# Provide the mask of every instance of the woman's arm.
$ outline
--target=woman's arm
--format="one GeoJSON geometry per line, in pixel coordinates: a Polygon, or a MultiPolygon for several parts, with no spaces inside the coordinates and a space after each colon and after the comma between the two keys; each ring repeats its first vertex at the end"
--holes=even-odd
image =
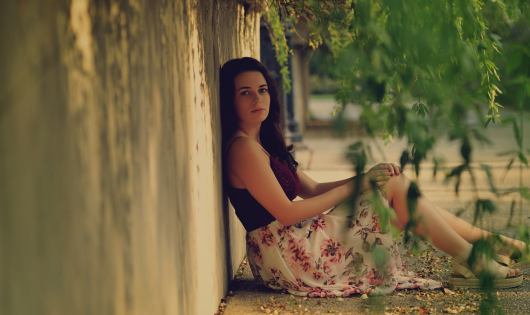
{"type": "Polygon", "coordinates": [[[270,162],[269,158],[261,149],[258,143],[247,137],[241,138],[234,142],[228,156],[228,165],[229,172],[236,176],[245,186],[245,187],[254,198],[282,224],[286,226],[308,219],[323,212],[341,202],[354,193],[353,187],[349,185],[345,185],[332,189],[327,192],[316,197],[299,201],[290,201],[287,197],[270,167],[270,162]]]}
{"type": "MultiPolygon", "coordinates": [[[[245,186],[245,187],[254,198],[282,224],[287,226],[310,218],[323,212],[343,201],[354,193],[353,183],[350,185],[340,185],[314,197],[298,201],[290,201],[285,194],[271,168],[269,157],[262,152],[260,145],[250,138],[242,138],[234,142],[228,156],[228,164],[229,172],[236,176],[245,186]]],[[[378,183],[383,184],[386,180],[384,175],[379,175],[374,173],[374,177],[378,183]]]]}
{"type": "Polygon", "coordinates": [[[355,178],[356,176],[342,180],[331,182],[319,183],[315,181],[298,168],[297,170],[297,174],[299,178],[300,182],[300,191],[299,196],[304,199],[306,199],[318,196],[333,189],[343,185],[349,182],[355,178]]]}
{"type": "MultiPolygon", "coordinates": [[[[355,176],[342,180],[331,182],[320,183],[316,182],[299,169],[297,169],[297,174],[300,180],[300,185],[301,187],[299,195],[301,198],[306,199],[318,196],[330,190],[335,188],[346,184],[355,179],[355,176]]],[[[386,176],[389,177],[394,175],[398,175],[400,172],[399,168],[393,163],[381,163],[372,168],[371,170],[378,170],[383,171],[386,176]]]]}

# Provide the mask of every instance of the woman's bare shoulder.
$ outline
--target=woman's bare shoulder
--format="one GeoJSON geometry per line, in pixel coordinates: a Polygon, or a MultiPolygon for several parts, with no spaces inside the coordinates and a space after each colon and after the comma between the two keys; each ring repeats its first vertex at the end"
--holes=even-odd
{"type": "Polygon", "coordinates": [[[233,188],[246,188],[249,182],[263,175],[263,171],[270,170],[270,161],[268,157],[257,142],[249,137],[243,137],[236,139],[232,144],[227,155],[227,169],[229,181],[233,188]]]}
{"type": "Polygon", "coordinates": [[[254,159],[257,157],[268,157],[257,142],[249,137],[245,136],[240,137],[236,137],[233,141],[231,145],[228,149],[228,155],[227,157],[229,161],[242,162],[249,159],[254,159]]]}

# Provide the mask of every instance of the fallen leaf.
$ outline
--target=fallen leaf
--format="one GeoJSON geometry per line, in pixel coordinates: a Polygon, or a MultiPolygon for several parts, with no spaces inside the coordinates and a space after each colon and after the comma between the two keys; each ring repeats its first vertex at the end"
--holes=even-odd
{"type": "Polygon", "coordinates": [[[426,314],[430,314],[430,311],[426,309],[422,308],[420,308],[417,312],[417,314],[422,315],[426,314]]]}

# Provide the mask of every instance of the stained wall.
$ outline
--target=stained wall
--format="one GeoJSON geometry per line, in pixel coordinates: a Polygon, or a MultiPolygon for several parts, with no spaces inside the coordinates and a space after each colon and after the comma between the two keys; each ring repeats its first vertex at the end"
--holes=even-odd
{"type": "Polygon", "coordinates": [[[175,1],[117,0],[47,0],[2,0],[0,4],[0,314],[12,315],[19,314],[212,314],[226,292],[228,282],[244,255],[244,232],[222,192],[218,77],[220,65],[232,58],[246,56],[259,57],[259,14],[252,3],[227,0],[179,0],[175,1]]]}

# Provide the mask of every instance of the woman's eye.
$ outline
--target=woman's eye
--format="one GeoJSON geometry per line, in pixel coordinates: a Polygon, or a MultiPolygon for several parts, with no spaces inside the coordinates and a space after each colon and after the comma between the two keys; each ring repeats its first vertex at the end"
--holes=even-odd
{"type": "Polygon", "coordinates": [[[266,89],[261,89],[260,91],[263,93],[268,92],[268,90],[266,89]]]}
{"type": "Polygon", "coordinates": [[[248,95],[248,91],[244,91],[240,94],[243,95],[248,95]]]}

